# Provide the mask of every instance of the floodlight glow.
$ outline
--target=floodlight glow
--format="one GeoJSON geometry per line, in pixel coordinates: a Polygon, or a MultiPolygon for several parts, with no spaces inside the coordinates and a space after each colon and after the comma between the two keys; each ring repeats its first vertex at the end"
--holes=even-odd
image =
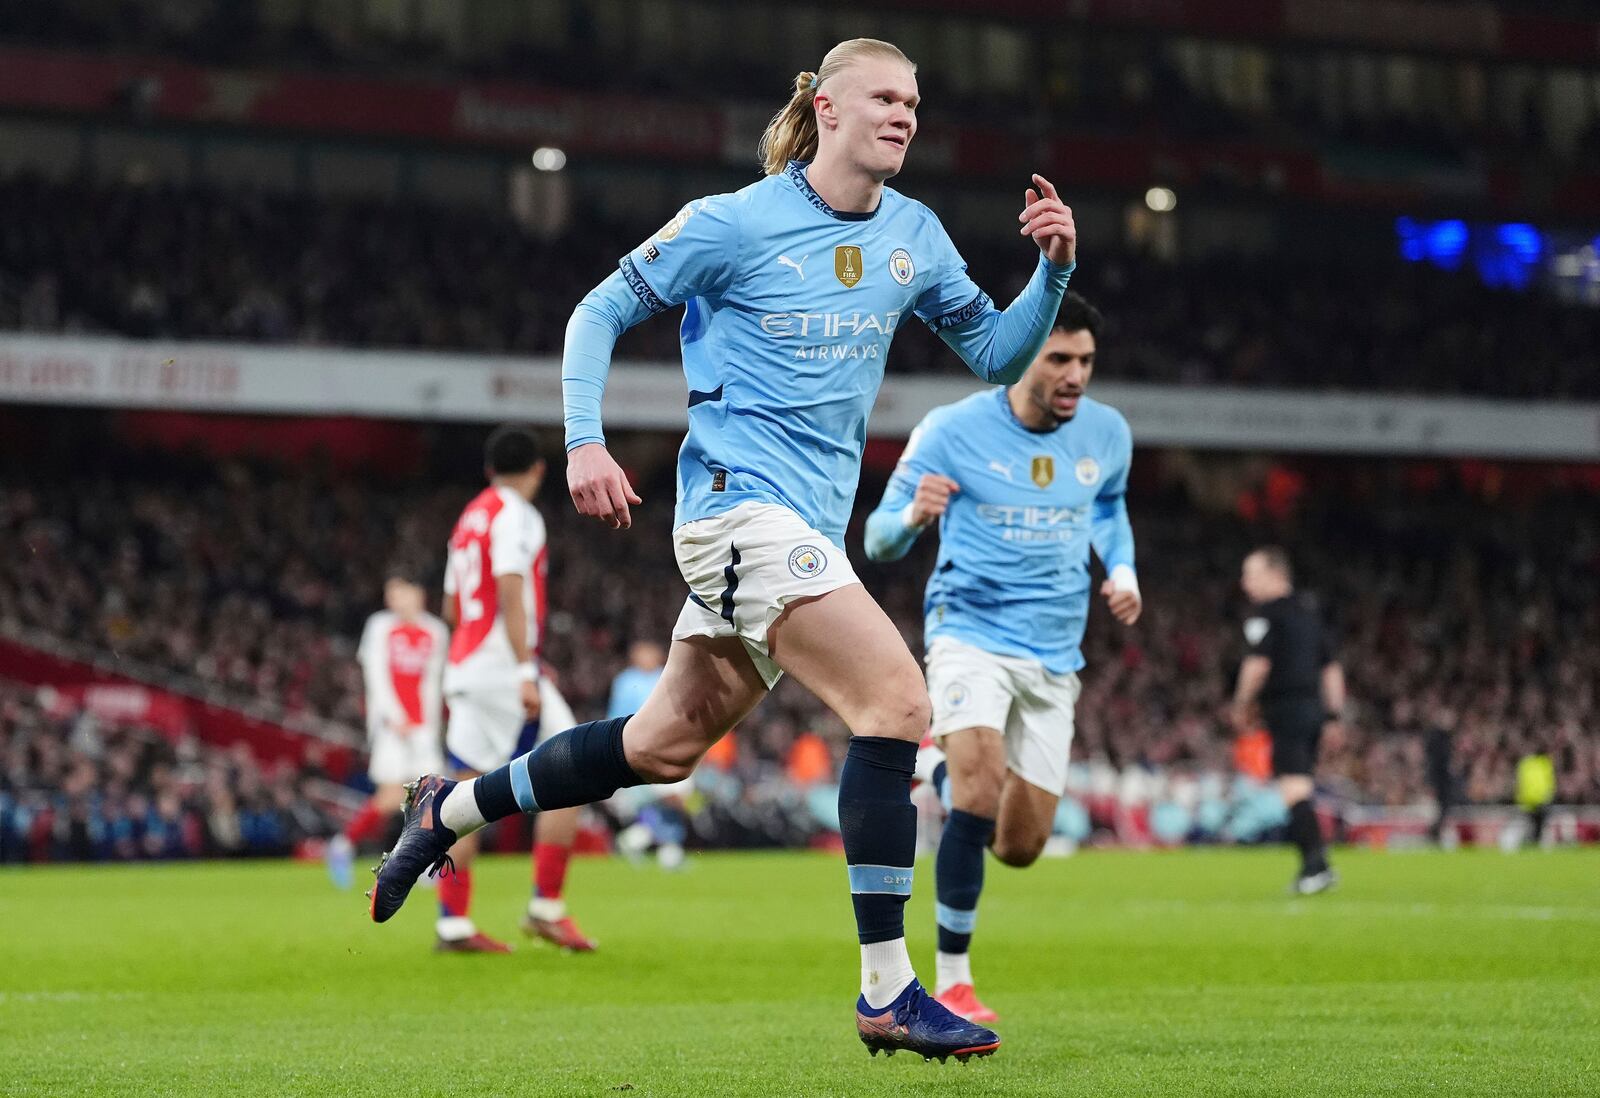
{"type": "Polygon", "coordinates": [[[1148,208],[1153,212],[1163,213],[1172,211],[1177,206],[1177,198],[1175,192],[1169,188],[1156,186],[1149,188],[1145,195],[1145,201],[1148,208]]]}
{"type": "Polygon", "coordinates": [[[568,156],[561,149],[553,147],[540,147],[533,152],[531,159],[532,166],[538,171],[553,172],[561,171],[566,165],[568,156]]]}

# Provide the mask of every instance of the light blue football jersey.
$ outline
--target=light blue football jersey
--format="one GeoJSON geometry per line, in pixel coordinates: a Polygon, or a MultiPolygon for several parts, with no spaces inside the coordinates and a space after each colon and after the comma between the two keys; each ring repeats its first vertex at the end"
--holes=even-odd
{"type": "Polygon", "coordinates": [[[1091,598],[1089,560],[1092,546],[1108,571],[1120,565],[1134,566],[1134,543],[1125,503],[1132,448],[1129,426],[1117,410],[1084,396],[1074,417],[1050,431],[1035,432],[1022,425],[1010,407],[1006,388],[982,392],[930,412],[911,436],[881,504],[869,521],[869,554],[883,560],[903,555],[917,533],[905,528],[901,516],[923,474],[938,473],[960,485],[938,525],[941,545],[925,594],[925,643],[944,635],[999,655],[1036,659],[1054,674],[1075,671],[1085,664],[1080,649],[1091,598]]]}
{"type": "Polygon", "coordinates": [[[688,390],[689,431],[680,452],[675,525],[718,514],[747,501],[775,503],[789,508],[840,545],[856,493],[868,415],[880,388],[892,336],[915,315],[933,327],[987,380],[1007,380],[1027,365],[1047,335],[1071,270],[1041,261],[1028,290],[1002,314],[973,282],[958,251],[931,210],[887,187],[872,214],[835,211],[812,189],[799,162],[740,191],[690,202],[656,234],[620,260],[620,271],[584,300],[570,327],[563,376],[567,396],[568,448],[601,439],[597,411],[610,349],[578,325],[587,306],[616,334],[648,312],[684,305],[680,336],[688,390]],[[621,284],[637,301],[614,300],[621,284]]]}

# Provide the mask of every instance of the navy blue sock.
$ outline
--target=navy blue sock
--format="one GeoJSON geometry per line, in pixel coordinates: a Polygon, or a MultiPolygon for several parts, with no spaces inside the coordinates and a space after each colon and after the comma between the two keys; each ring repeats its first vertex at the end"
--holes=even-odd
{"type": "Polygon", "coordinates": [[[1312,875],[1326,870],[1328,865],[1320,826],[1311,800],[1301,800],[1289,809],[1288,837],[1299,849],[1302,861],[1301,875],[1312,875]]]}
{"type": "Polygon", "coordinates": [[[474,796],[480,811],[489,823],[510,815],[579,806],[608,798],[621,788],[645,784],[625,761],[622,733],[629,716],[575,726],[538,745],[534,750],[479,778],[474,785],[474,796]]]}
{"type": "Polygon", "coordinates": [[[938,951],[951,954],[967,952],[975,926],[978,902],[983,887],[985,851],[993,832],[996,821],[957,809],[951,812],[945,824],[937,854],[936,869],[936,911],[938,951]]]}
{"type": "Polygon", "coordinates": [[[916,834],[916,811],[909,798],[917,750],[916,742],[879,737],[854,736],[850,742],[839,785],[839,815],[860,942],[865,945],[904,937],[904,904],[911,894],[916,834]]]}
{"type": "Polygon", "coordinates": [[[948,777],[948,767],[946,762],[942,760],[935,767],[931,776],[932,787],[942,804],[948,805],[947,795],[948,777]]]}
{"type": "Polygon", "coordinates": [[[488,823],[522,812],[513,793],[511,781],[511,767],[522,761],[516,758],[512,763],[482,775],[474,782],[473,791],[478,808],[488,823]]]}

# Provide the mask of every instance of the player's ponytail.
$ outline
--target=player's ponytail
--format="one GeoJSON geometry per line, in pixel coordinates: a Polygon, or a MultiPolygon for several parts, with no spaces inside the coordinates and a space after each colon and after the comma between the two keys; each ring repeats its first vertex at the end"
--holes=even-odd
{"type": "Polygon", "coordinates": [[[796,76],[790,100],[770,121],[759,142],[758,155],[766,175],[777,175],[792,160],[808,161],[816,156],[819,140],[815,109],[816,94],[821,86],[858,59],[871,56],[891,58],[908,65],[914,73],[917,68],[896,46],[877,39],[859,38],[840,43],[830,50],[815,73],[803,71],[796,76]]]}
{"type": "Polygon", "coordinates": [[[767,175],[777,175],[792,160],[809,160],[815,157],[818,137],[814,103],[819,82],[817,73],[802,71],[795,78],[791,99],[770,121],[759,142],[758,154],[767,175]]]}

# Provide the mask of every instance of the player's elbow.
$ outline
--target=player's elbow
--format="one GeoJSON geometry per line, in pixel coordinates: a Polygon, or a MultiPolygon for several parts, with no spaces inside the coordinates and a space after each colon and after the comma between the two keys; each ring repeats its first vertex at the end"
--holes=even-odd
{"type": "Polygon", "coordinates": [[[606,292],[606,284],[601,284],[586,295],[575,307],[566,327],[566,337],[570,346],[575,339],[581,342],[585,334],[598,329],[611,333],[613,339],[620,336],[627,327],[626,319],[612,295],[606,292]]]}
{"type": "Polygon", "coordinates": [[[999,339],[991,339],[985,348],[983,358],[984,368],[981,372],[992,384],[1009,385],[1019,382],[1031,364],[1043,343],[1014,348],[1009,347],[999,339]]]}
{"type": "Polygon", "coordinates": [[[595,328],[610,328],[604,298],[598,295],[598,291],[593,291],[576,305],[568,321],[565,331],[566,343],[570,345],[581,340],[586,333],[595,328]]]}
{"type": "Polygon", "coordinates": [[[1019,379],[1026,365],[1021,369],[1014,369],[1016,364],[1008,360],[1000,360],[993,342],[989,341],[978,347],[973,348],[962,356],[974,374],[989,384],[1012,384],[1019,379]]]}
{"type": "Polygon", "coordinates": [[[1031,360],[1017,360],[1002,363],[995,367],[984,372],[984,376],[991,384],[1000,385],[1012,385],[1020,381],[1031,360]]]}

